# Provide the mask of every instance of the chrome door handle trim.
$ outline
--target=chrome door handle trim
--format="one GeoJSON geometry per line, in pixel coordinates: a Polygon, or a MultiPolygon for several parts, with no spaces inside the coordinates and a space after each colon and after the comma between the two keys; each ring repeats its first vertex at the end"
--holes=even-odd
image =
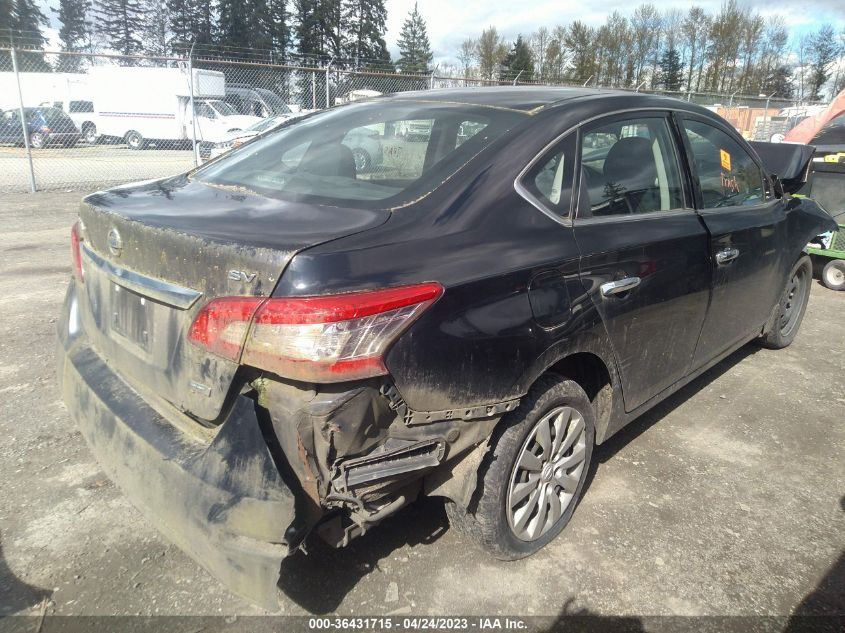
{"type": "Polygon", "coordinates": [[[736,259],[739,255],[740,251],[735,248],[726,248],[716,253],[715,257],[717,264],[722,265],[726,264],[736,259]]]}
{"type": "Polygon", "coordinates": [[[630,277],[621,280],[608,282],[601,285],[600,289],[603,296],[609,296],[626,292],[636,287],[640,284],[641,280],[639,277],[630,277]]]}

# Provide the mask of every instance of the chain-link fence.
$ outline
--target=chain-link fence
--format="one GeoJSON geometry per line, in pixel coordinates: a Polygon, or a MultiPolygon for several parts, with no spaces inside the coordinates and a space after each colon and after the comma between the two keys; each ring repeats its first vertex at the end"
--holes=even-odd
{"type": "MultiPolygon", "coordinates": [[[[374,70],[355,71],[329,64],[321,67],[202,57],[150,57],[42,51],[0,48],[0,191],[29,191],[66,188],[85,189],[181,173],[248,137],[300,114],[379,94],[415,90],[509,84],[513,83],[429,74],[409,75],[374,70]]],[[[764,141],[783,133],[813,109],[789,101],[760,97],[683,92],[666,94],[714,108],[746,136],[764,141]]]]}

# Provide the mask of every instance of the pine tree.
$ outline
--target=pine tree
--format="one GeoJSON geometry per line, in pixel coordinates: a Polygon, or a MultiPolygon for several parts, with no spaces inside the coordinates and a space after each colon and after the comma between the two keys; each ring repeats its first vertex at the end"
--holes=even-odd
{"type": "Polygon", "coordinates": [[[143,9],[139,0],[95,0],[95,11],[98,15],[98,30],[110,48],[124,55],[133,55],[139,53],[144,49],[140,40],[144,27],[143,9]]]}
{"type": "Polygon", "coordinates": [[[517,39],[503,62],[504,70],[501,78],[510,81],[514,80],[518,77],[522,81],[529,81],[533,80],[534,68],[533,55],[527,42],[523,39],[521,35],[518,35],[517,39]]]}
{"type": "MultiPolygon", "coordinates": [[[[59,8],[57,12],[60,23],[59,35],[62,51],[78,52],[86,49],[90,43],[89,28],[86,18],[90,7],[90,0],[60,0],[59,8]]],[[[57,68],[58,72],[78,72],[84,59],[75,55],[60,56],[57,68]]]]}
{"type": "MultiPolygon", "coordinates": [[[[47,25],[48,21],[34,0],[15,0],[12,17],[15,43],[18,47],[37,50],[43,48],[47,42],[47,38],[41,33],[41,27],[47,25]]],[[[29,72],[46,72],[51,70],[42,53],[26,52],[18,54],[19,70],[29,72]]]]}
{"type": "Polygon", "coordinates": [[[169,20],[168,8],[165,0],[144,0],[143,44],[145,53],[154,56],[166,56],[169,50],[169,40],[168,36],[169,20]]]}
{"type": "Polygon", "coordinates": [[[671,48],[664,51],[659,63],[659,78],[660,84],[666,91],[676,91],[680,90],[682,84],[684,67],[680,55],[676,49],[671,48]]]}
{"type": "Polygon", "coordinates": [[[400,72],[407,73],[423,73],[428,71],[433,56],[431,50],[425,21],[419,12],[417,3],[415,3],[413,11],[410,12],[403,25],[398,42],[400,53],[398,64],[400,72]]]}
{"type": "Polygon", "coordinates": [[[295,30],[298,42],[298,52],[302,55],[323,58],[327,61],[331,57],[340,58],[343,53],[343,14],[340,0],[295,0],[296,22],[295,30]]]}
{"type": "Polygon", "coordinates": [[[219,14],[217,24],[216,42],[222,47],[229,47],[229,50],[224,50],[224,55],[236,57],[247,56],[247,50],[241,50],[253,47],[258,48],[258,42],[264,39],[261,33],[254,30],[255,25],[253,21],[256,8],[254,0],[245,1],[241,0],[221,0],[219,6],[219,14]]]}
{"type": "Polygon", "coordinates": [[[822,89],[830,77],[832,65],[838,55],[838,49],[834,34],[833,27],[828,24],[823,26],[819,31],[811,36],[810,43],[810,52],[809,56],[811,60],[809,86],[810,100],[822,100],[822,89]]]}
{"type": "Polygon", "coordinates": [[[194,44],[202,49],[214,43],[215,15],[216,3],[206,0],[166,0],[166,9],[169,36],[168,47],[172,52],[185,56],[194,44]]]}
{"type": "Polygon", "coordinates": [[[384,0],[343,0],[343,25],[346,35],[345,55],[355,61],[358,67],[370,65],[381,66],[390,63],[390,57],[384,38],[387,14],[384,0]]]}
{"type": "Polygon", "coordinates": [[[266,27],[267,34],[274,57],[275,61],[281,61],[285,60],[291,45],[291,21],[286,0],[267,0],[266,27]]]}
{"type": "Polygon", "coordinates": [[[295,20],[295,31],[297,42],[297,50],[300,55],[308,56],[313,55],[323,56],[325,52],[318,28],[319,21],[317,0],[295,0],[294,8],[296,13],[295,20]]]}
{"type": "MultiPolygon", "coordinates": [[[[0,0],[0,47],[9,47],[12,45],[14,24],[13,7],[13,0],[0,0]]],[[[0,71],[8,71],[12,69],[12,64],[10,54],[5,51],[0,51],[0,71]]]]}
{"type": "Polygon", "coordinates": [[[794,90],[792,80],[792,75],[790,69],[784,65],[778,65],[770,75],[765,78],[762,92],[773,97],[777,98],[792,99],[794,90]]]}

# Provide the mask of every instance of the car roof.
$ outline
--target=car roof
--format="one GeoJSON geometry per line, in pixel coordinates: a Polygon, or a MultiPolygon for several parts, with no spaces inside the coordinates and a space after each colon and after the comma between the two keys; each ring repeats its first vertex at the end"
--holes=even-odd
{"type": "Polygon", "coordinates": [[[446,103],[459,103],[468,105],[498,107],[524,111],[531,111],[555,103],[581,97],[585,97],[610,92],[586,88],[557,88],[541,86],[496,86],[492,87],[457,88],[437,89],[420,91],[410,91],[385,95],[386,99],[397,100],[434,101],[446,103]]]}
{"type": "Polygon", "coordinates": [[[679,109],[701,113],[712,118],[712,113],[707,109],[676,98],[622,90],[580,87],[516,86],[494,86],[490,87],[452,88],[395,93],[375,99],[408,100],[447,103],[457,103],[466,105],[505,108],[530,113],[553,107],[564,106],[575,100],[582,102],[595,102],[599,108],[602,101],[624,102],[623,108],[649,107],[679,109]]]}

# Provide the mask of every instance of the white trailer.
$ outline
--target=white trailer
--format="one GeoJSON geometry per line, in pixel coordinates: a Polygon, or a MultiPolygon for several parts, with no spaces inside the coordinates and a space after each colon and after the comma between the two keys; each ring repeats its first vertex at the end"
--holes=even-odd
{"type": "Polygon", "coordinates": [[[90,78],[99,135],[123,139],[131,149],[141,149],[149,144],[158,146],[177,141],[186,141],[192,139],[196,127],[196,140],[216,142],[225,138],[230,132],[241,130],[258,121],[259,117],[237,115],[225,101],[225,78],[222,72],[198,69],[193,69],[193,78],[186,68],[102,67],[91,68],[90,78]],[[196,119],[195,126],[190,106],[192,86],[196,119]]]}

